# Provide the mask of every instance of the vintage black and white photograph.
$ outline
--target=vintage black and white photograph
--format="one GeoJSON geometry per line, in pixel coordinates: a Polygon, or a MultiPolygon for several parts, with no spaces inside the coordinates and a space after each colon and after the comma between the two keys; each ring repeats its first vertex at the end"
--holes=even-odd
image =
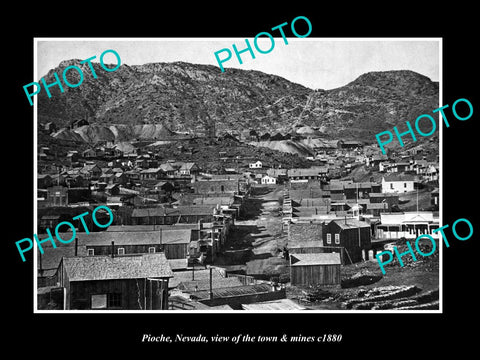
{"type": "MultiPolygon", "coordinates": [[[[376,312],[437,313],[442,311],[442,251],[446,250],[441,236],[442,140],[442,44],[442,38],[326,38],[287,36],[288,41],[272,31],[272,37],[244,38],[34,38],[35,79],[25,90],[25,106],[33,106],[35,122],[34,164],[35,184],[35,241],[18,243],[19,258],[34,254],[34,313],[82,312],[118,312],[327,313],[376,312]]],[[[456,103],[458,117],[468,116],[468,103],[456,103]]],[[[465,224],[458,224],[460,236],[466,236],[465,224]]],[[[451,105],[444,112],[452,119],[451,105]]]]}

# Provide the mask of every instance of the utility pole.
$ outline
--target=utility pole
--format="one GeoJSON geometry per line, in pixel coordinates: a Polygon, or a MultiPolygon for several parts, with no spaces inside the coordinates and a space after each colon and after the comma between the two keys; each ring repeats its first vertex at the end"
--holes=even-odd
{"type": "MultiPolygon", "coordinates": [[[[360,220],[360,218],[359,213],[360,213],[358,201],[358,183],[356,183],[356,194],[358,217],[359,222],[360,220]]],[[[360,224],[356,224],[358,225],[358,239],[360,251],[362,251],[361,244],[361,235],[360,224]]]]}
{"type": "Polygon", "coordinates": [[[213,298],[212,280],[212,268],[210,265],[209,270],[209,280],[210,296],[210,300],[214,299],[213,298]]]}
{"type": "Polygon", "coordinates": [[[195,267],[195,263],[196,259],[194,258],[192,262],[192,281],[196,280],[195,279],[194,277],[195,267]]]}
{"type": "Polygon", "coordinates": [[[416,205],[417,215],[418,213],[418,187],[417,185],[416,198],[416,205]]]}

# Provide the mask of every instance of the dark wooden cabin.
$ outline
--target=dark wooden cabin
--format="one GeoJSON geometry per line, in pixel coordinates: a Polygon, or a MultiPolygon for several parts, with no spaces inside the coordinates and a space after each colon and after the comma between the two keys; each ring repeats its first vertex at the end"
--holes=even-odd
{"type": "Polygon", "coordinates": [[[58,269],[58,279],[61,287],[65,288],[65,310],[71,310],[75,309],[82,310],[168,310],[168,282],[173,274],[164,253],[148,254],[116,257],[106,256],[63,257],[58,269]]]}
{"type": "Polygon", "coordinates": [[[347,264],[359,262],[364,258],[362,254],[363,251],[367,252],[371,247],[371,225],[353,218],[346,218],[339,220],[333,220],[324,226],[323,231],[323,245],[326,249],[326,251],[336,252],[340,252],[341,256],[342,264],[347,264]]]}

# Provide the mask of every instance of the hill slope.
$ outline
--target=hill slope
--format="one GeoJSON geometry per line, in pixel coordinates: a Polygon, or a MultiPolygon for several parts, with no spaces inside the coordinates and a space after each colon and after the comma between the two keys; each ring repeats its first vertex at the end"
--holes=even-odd
{"type": "MultiPolygon", "coordinates": [[[[77,135],[62,134],[66,137],[78,135],[85,140],[103,138],[121,141],[139,137],[157,139],[179,132],[194,134],[205,133],[214,126],[217,133],[228,132],[241,132],[254,128],[258,133],[269,132],[292,133],[301,126],[311,127],[331,136],[350,137],[372,141],[375,133],[404,123],[423,113],[429,113],[438,106],[438,85],[422,75],[409,71],[374,72],[365,74],[343,87],[331,90],[312,90],[277,76],[249,70],[230,69],[222,74],[218,67],[180,62],[168,63],[153,63],[135,66],[122,65],[114,72],[105,72],[99,64],[93,63],[98,79],[93,78],[87,64],[80,65],[78,60],[67,60],[44,76],[48,84],[54,81],[53,72],[61,75],[66,66],[75,64],[84,70],[84,82],[76,88],[64,87],[65,92],[61,93],[57,86],[50,88],[53,97],[48,98],[44,90],[39,93],[39,123],[53,121],[58,127],[65,127],[75,120],[87,118],[92,126],[76,131],[77,135]]],[[[68,81],[76,84],[75,72],[69,72],[68,81]]]]}

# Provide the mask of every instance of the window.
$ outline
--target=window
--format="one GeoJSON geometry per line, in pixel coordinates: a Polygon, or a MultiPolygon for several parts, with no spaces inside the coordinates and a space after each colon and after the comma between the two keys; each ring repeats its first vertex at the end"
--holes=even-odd
{"type": "Polygon", "coordinates": [[[108,294],[107,301],[108,308],[121,308],[122,304],[122,298],[121,293],[110,293],[112,294],[108,294]]]}
{"type": "Polygon", "coordinates": [[[155,253],[155,247],[149,247],[148,249],[148,253],[155,253]]]}
{"type": "Polygon", "coordinates": [[[93,294],[95,295],[91,295],[91,309],[106,309],[107,307],[107,294],[93,294]]]}
{"type": "Polygon", "coordinates": [[[94,249],[87,249],[87,255],[90,256],[94,256],[94,249]]]}
{"type": "Polygon", "coordinates": [[[336,234],[335,235],[335,244],[340,244],[340,237],[338,233],[336,234]]]}
{"type": "Polygon", "coordinates": [[[327,244],[331,244],[331,233],[327,233],[327,240],[326,238],[327,244]]]}
{"type": "Polygon", "coordinates": [[[118,250],[118,255],[125,255],[125,249],[123,248],[118,248],[117,252],[118,250]]]}

